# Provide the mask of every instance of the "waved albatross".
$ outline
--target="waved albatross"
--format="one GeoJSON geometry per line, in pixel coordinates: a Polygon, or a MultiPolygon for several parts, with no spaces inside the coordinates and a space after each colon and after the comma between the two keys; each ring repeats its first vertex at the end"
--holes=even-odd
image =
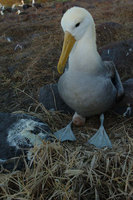
{"type": "MultiPolygon", "coordinates": [[[[99,130],[96,135],[88,141],[98,147],[111,146],[111,144],[108,145],[109,139],[104,129],[103,125],[104,115],[102,114],[110,108],[116,100],[117,100],[123,95],[124,91],[119,75],[112,61],[102,61],[101,57],[97,51],[96,40],[95,24],[93,19],[90,13],[86,9],[79,7],[72,7],[64,14],[61,20],[61,25],[63,29],[65,35],[64,40],[62,51],[58,64],[57,69],[60,74],[62,74],[59,80],[58,85],[59,94],[67,105],[71,107],[75,112],[72,121],[76,126],[84,125],[86,117],[89,117],[94,115],[101,114],[100,118],[101,122],[101,126],[99,130]],[[67,61],[68,59],[68,68],[64,70],[67,61]]],[[[71,134],[72,132],[69,125],[63,129],[64,133],[60,131],[54,134],[62,141],[67,140],[75,140],[75,136],[71,134]]]]}

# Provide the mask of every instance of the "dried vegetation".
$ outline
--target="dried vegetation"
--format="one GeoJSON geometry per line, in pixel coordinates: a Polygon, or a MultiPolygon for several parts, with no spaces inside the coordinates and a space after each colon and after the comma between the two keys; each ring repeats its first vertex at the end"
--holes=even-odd
{"type": "MultiPolygon", "coordinates": [[[[110,112],[105,115],[105,126],[113,145],[113,149],[106,149],[98,150],[91,146],[86,145],[87,139],[96,132],[99,125],[99,120],[97,116],[88,119],[85,127],[79,128],[73,127],[74,132],[78,140],[74,143],[68,142],[61,144],[59,142],[49,143],[44,143],[40,148],[34,147],[31,151],[32,157],[30,165],[25,161],[25,169],[22,171],[15,171],[9,172],[3,169],[4,174],[1,171],[0,180],[0,199],[4,200],[8,199],[17,200],[44,200],[68,200],[66,199],[75,200],[101,199],[104,200],[133,200],[133,122],[132,118],[125,119],[110,112]]],[[[58,78],[56,67],[61,49],[63,35],[60,26],[60,20],[62,15],[62,11],[73,5],[79,5],[88,9],[93,15],[97,25],[106,22],[112,21],[123,25],[123,30],[114,35],[114,32],[109,35],[110,39],[106,38],[103,41],[102,31],[97,37],[99,47],[113,41],[119,41],[123,39],[127,39],[133,37],[133,12],[132,1],[128,0],[98,1],[90,1],[73,1],[65,4],[59,3],[48,2],[44,4],[42,9],[36,11],[32,8],[27,11],[27,15],[17,16],[14,14],[8,14],[5,16],[0,16],[0,75],[1,86],[0,91],[1,96],[0,103],[0,111],[5,112],[25,112],[34,115],[47,122],[54,132],[63,127],[71,120],[71,115],[66,115],[58,112],[52,113],[48,112],[42,105],[38,103],[38,89],[45,84],[57,82],[58,78]],[[15,50],[17,43],[22,47],[15,50]],[[7,40],[10,38],[11,42],[7,40]]]]}

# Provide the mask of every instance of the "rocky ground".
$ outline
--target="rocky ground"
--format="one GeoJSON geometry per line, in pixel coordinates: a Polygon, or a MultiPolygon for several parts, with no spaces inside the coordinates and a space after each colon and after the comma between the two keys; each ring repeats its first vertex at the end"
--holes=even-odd
{"type": "MultiPolygon", "coordinates": [[[[58,111],[54,112],[49,112],[39,101],[38,95],[41,87],[47,84],[56,83],[59,77],[56,68],[61,50],[63,38],[63,33],[60,26],[60,21],[63,14],[68,8],[74,5],[80,6],[88,9],[94,18],[96,24],[97,36],[97,44],[99,52],[104,60],[113,60],[116,64],[122,80],[123,81],[133,77],[133,71],[132,67],[133,59],[133,0],[76,0],[64,2],[47,2],[43,4],[43,8],[37,10],[34,8],[27,9],[25,14],[21,15],[14,13],[8,13],[0,17],[0,97],[0,112],[19,113],[27,113],[37,117],[43,121],[48,123],[53,132],[66,126],[71,120],[71,114],[63,114],[58,111]],[[107,53],[110,48],[110,55],[107,53]]],[[[77,141],[73,143],[67,142],[61,145],[57,143],[52,144],[46,143],[39,149],[33,149],[35,161],[33,170],[26,164],[26,171],[22,172],[14,172],[1,175],[0,198],[5,199],[70,199],[74,200],[81,199],[133,199],[133,178],[132,169],[133,163],[132,156],[133,150],[133,142],[132,138],[133,132],[133,125],[132,118],[127,119],[122,116],[113,113],[110,111],[105,114],[105,127],[112,141],[113,146],[112,150],[102,149],[104,150],[98,150],[93,147],[89,147],[85,144],[88,138],[95,133],[99,125],[99,119],[97,116],[87,120],[86,127],[78,128],[73,128],[77,141]]]]}

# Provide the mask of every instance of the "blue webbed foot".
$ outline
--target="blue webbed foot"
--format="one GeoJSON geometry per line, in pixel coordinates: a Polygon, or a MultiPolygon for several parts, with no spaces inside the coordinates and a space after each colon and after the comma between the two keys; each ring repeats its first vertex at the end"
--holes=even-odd
{"type": "Polygon", "coordinates": [[[98,148],[100,148],[107,147],[112,148],[112,145],[110,140],[104,128],[103,123],[104,119],[104,115],[102,113],[100,117],[101,125],[99,129],[94,136],[89,139],[88,142],[90,144],[92,144],[98,148]]]}
{"type": "Polygon", "coordinates": [[[65,128],[61,129],[54,133],[55,137],[62,142],[65,141],[76,141],[76,137],[75,137],[71,128],[71,126],[72,122],[70,122],[65,128]]]}

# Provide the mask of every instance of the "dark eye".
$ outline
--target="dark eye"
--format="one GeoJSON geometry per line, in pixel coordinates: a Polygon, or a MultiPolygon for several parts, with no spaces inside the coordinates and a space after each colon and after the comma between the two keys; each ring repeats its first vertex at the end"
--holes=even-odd
{"type": "Polygon", "coordinates": [[[80,24],[80,22],[76,24],[75,27],[78,27],[80,24]]]}

